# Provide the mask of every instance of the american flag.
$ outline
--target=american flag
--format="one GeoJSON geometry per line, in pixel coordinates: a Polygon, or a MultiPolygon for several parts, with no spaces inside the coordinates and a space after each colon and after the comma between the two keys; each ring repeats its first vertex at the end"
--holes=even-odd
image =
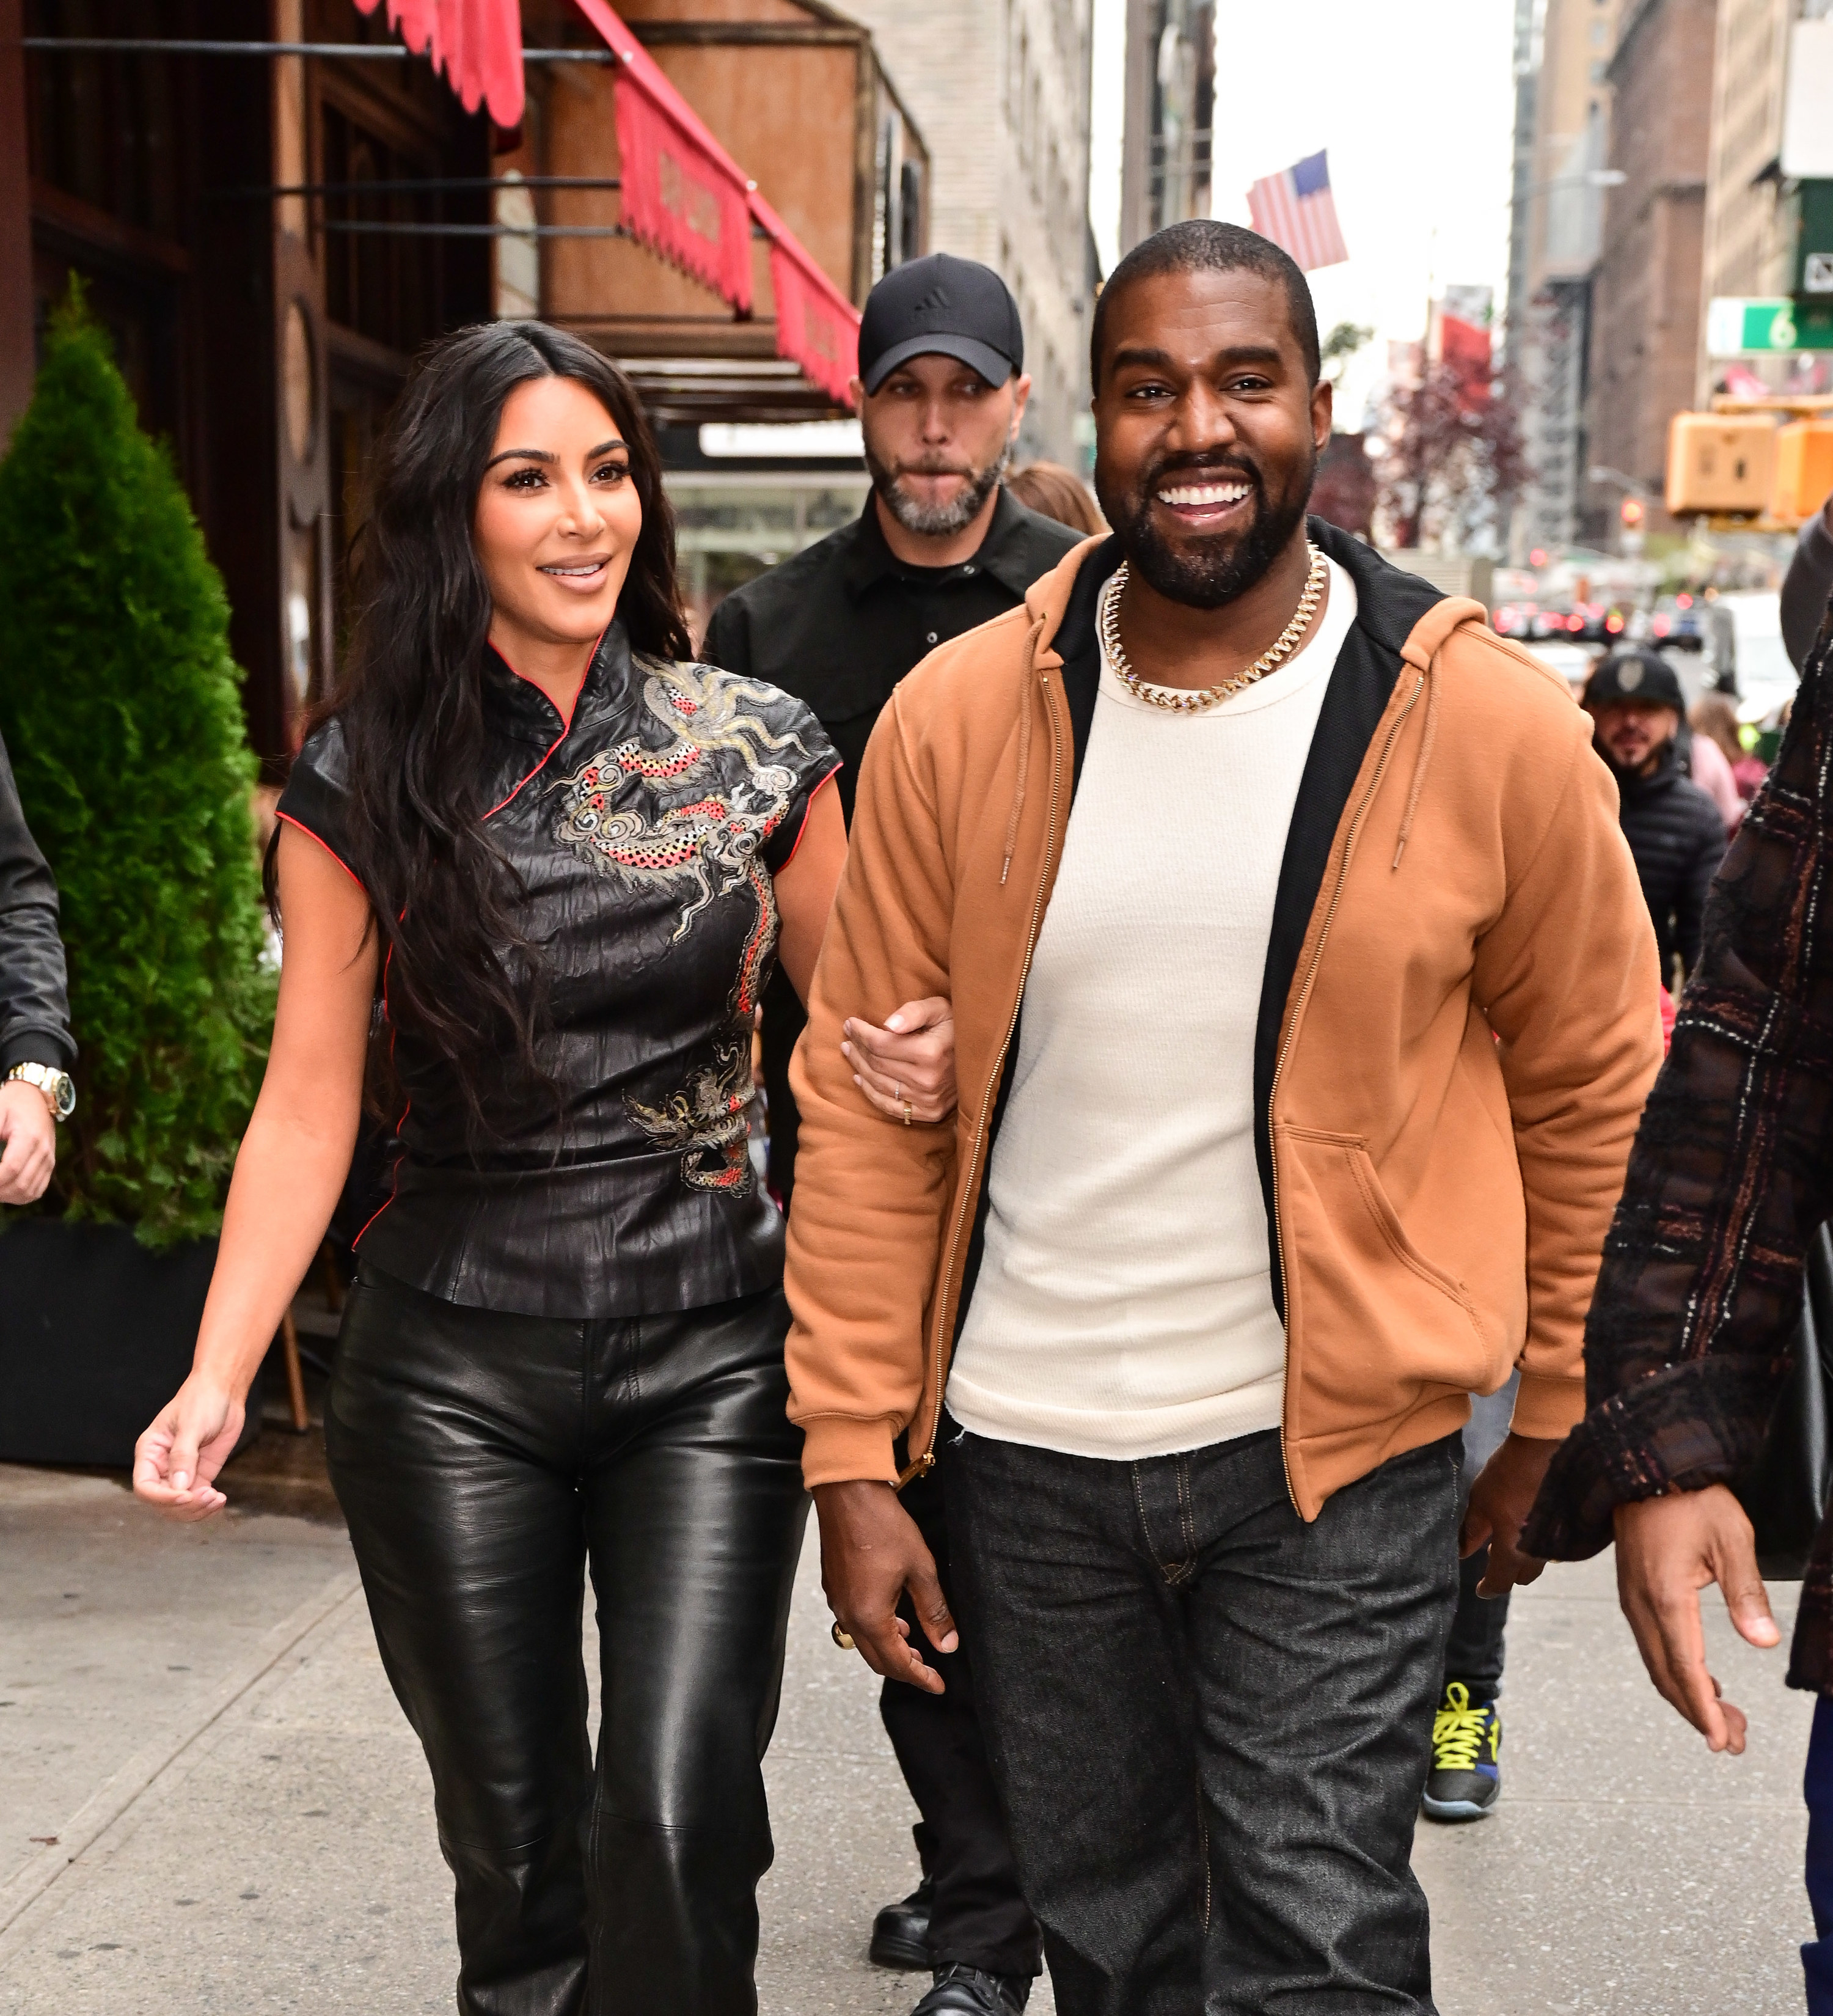
{"type": "Polygon", "coordinates": [[[1349,256],[1338,222],[1330,183],[1326,151],[1320,151],[1280,173],[1256,181],[1248,193],[1253,229],[1284,249],[1303,270],[1310,271],[1346,261],[1349,256]]]}

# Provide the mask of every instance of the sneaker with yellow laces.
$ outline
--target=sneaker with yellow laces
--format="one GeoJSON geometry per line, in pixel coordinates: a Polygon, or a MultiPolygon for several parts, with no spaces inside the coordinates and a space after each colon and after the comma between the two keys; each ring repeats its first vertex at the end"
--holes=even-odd
{"type": "Polygon", "coordinates": [[[1421,1804],[1427,1818],[1447,1823],[1480,1820],[1492,1810],[1500,1794],[1501,1718],[1494,1702],[1473,1707],[1468,1687],[1461,1681],[1447,1682],[1442,1703],[1434,1715],[1431,1765],[1421,1804]]]}

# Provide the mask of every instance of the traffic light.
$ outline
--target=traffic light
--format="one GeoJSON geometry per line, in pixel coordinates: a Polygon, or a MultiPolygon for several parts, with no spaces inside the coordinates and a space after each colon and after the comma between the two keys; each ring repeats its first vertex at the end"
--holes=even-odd
{"type": "Polygon", "coordinates": [[[1619,517],[1623,526],[1628,530],[1639,529],[1643,524],[1645,513],[1643,503],[1634,496],[1625,495],[1619,503],[1619,517]]]}

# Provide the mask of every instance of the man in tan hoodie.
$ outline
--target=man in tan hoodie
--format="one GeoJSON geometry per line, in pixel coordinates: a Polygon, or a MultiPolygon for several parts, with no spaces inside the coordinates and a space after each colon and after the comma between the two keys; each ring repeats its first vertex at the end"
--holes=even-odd
{"type": "Polygon", "coordinates": [[[1490,1593],[1535,1571],[1515,1542],[1551,1450],[1583,1412],[1580,1327],[1637,1117],[1661,1055],[1653,936],[1587,723],[1555,677],[1489,632],[1478,604],[1443,596],[1303,511],[1331,417],[1308,288],[1282,252],[1232,225],[1174,225],[1129,254],[1104,290],[1092,333],[1099,496],[1115,536],[1079,545],[1011,613],[934,652],[896,691],[865,756],[849,855],[794,1072],[803,1128],[789,1247],[790,1371],[837,1638],[884,1674],[935,1689],[922,1643],[951,1650],[957,1630],[897,1486],[946,1464],[957,1594],[995,1773],[1064,2016],[1185,2016],[1191,2010],[1431,2011],[1426,1907],[1408,1863],[1457,1572],[1457,1442],[1468,1399],[1521,1374],[1512,1431],[1472,1489],[1463,1546],[1490,1543],[1490,1593]],[[844,1010],[940,993],[954,1000],[960,1108],[951,1123],[886,1135],[839,1050],[844,1010]]]}

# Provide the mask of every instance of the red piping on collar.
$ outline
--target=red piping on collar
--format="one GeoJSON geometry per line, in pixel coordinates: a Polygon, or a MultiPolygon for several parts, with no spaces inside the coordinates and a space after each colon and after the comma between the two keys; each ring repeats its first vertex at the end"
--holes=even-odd
{"type": "MultiPolygon", "coordinates": [[[[539,773],[569,734],[578,700],[603,641],[604,632],[601,632],[588,659],[586,671],[562,721],[561,732],[541,758],[505,797],[482,815],[482,823],[506,807],[531,779],[539,773]]],[[[552,699],[537,683],[521,673],[511,664],[500,649],[493,644],[489,646],[512,676],[539,691],[551,707],[555,707],[552,699]]]]}

